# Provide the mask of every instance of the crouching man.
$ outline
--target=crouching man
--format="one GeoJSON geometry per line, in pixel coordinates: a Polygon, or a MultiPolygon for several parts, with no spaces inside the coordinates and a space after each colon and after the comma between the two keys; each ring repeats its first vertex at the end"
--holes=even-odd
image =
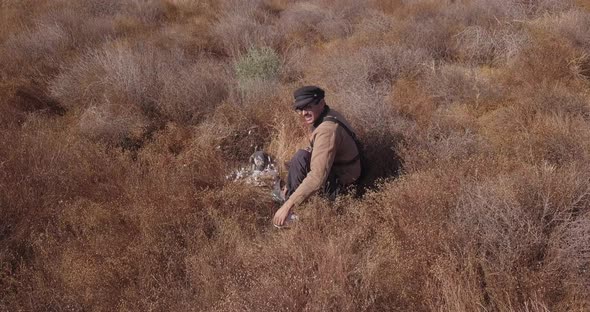
{"type": "Polygon", "coordinates": [[[310,145],[305,149],[298,150],[290,161],[285,193],[285,202],[275,214],[273,220],[274,226],[283,226],[293,207],[297,206],[318,191],[329,198],[334,199],[341,189],[356,182],[361,174],[361,148],[355,134],[347,121],[339,113],[328,106],[324,99],[325,91],[315,86],[306,86],[295,90],[293,107],[301,117],[303,122],[310,128],[310,145]]]}

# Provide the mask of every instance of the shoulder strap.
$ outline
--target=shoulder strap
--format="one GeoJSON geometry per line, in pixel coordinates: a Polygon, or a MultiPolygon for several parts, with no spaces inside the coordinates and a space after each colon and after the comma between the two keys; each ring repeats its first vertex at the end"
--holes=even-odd
{"type": "Polygon", "coordinates": [[[357,139],[356,134],[349,129],[344,123],[335,117],[331,116],[327,116],[325,117],[324,117],[323,121],[329,121],[334,122],[338,124],[344,128],[345,130],[357,144],[357,139]]]}
{"type": "MultiPolygon", "coordinates": [[[[358,160],[361,156],[361,147],[360,143],[357,138],[355,133],[348,128],[344,123],[335,117],[331,116],[325,116],[320,123],[322,122],[329,121],[334,122],[341,126],[348,134],[353,140],[354,141],[357,148],[358,154],[352,159],[347,161],[341,162],[335,162],[334,165],[339,166],[349,165],[352,164],[358,160]]],[[[313,149],[313,142],[311,142],[311,146],[313,149]]]]}

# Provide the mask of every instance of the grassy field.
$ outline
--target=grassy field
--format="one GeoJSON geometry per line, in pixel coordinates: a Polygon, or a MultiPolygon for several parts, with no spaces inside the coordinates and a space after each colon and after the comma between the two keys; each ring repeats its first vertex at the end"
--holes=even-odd
{"type": "Polygon", "coordinates": [[[590,1],[584,0],[149,0],[0,0],[0,311],[590,311],[590,1]],[[264,148],[282,163],[288,159],[306,133],[290,106],[294,88],[311,83],[325,88],[327,103],[348,117],[366,146],[374,186],[362,198],[344,197],[332,203],[316,196],[296,210],[302,219],[292,230],[275,230],[270,222],[277,207],[266,190],[225,180],[225,176],[257,148],[264,148]]]}

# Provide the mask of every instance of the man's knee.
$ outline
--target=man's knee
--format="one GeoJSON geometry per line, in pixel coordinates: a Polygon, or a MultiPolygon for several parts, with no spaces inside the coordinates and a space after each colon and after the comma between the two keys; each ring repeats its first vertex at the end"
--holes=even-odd
{"type": "Polygon", "coordinates": [[[298,171],[307,169],[310,165],[311,157],[311,153],[308,151],[303,149],[299,149],[293,156],[289,164],[290,169],[294,166],[298,171]]]}
{"type": "Polygon", "coordinates": [[[289,164],[287,182],[287,190],[285,198],[288,199],[293,192],[297,189],[307,175],[310,170],[311,153],[309,151],[300,149],[294,155],[291,160],[289,164]]]}

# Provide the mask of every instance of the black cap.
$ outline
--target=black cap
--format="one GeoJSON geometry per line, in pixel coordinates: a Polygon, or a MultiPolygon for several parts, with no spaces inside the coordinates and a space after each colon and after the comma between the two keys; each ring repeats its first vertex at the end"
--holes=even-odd
{"type": "Polygon", "coordinates": [[[293,104],[293,109],[300,109],[309,105],[314,105],[320,102],[324,98],[325,94],[324,90],[316,86],[304,86],[294,91],[294,98],[295,100],[293,104]]]}

